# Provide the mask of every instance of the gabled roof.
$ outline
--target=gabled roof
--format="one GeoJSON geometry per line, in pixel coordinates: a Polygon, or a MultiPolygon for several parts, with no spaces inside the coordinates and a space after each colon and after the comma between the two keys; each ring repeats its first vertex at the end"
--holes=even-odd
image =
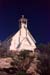
{"type": "MultiPolygon", "coordinates": [[[[2,42],[7,41],[13,37],[16,33],[20,31],[19,29],[15,34],[13,33],[4,40],[4,41],[2,42]]],[[[35,44],[36,42],[34,38],[31,34],[27,28],[27,32],[30,37],[35,44]]]]}
{"type": "Polygon", "coordinates": [[[35,43],[34,46],[33,46],[30,41],[27,37],[25,38],[24,39],[20,44],[19,43],[17,47],[18,51],[25,50],[23,49],[28,50],[34,50],[32,49],[36,48],[35,43]]]}
{"type": "Polygon", "coordinates": [[[36,42],[35,39],[33,37],[30,33],[28,29],[27,30],[27,36],[24,38],[22,40],[17,46],[17,48],[19,48],[25,39],[26,39],[30,46],[31,46],[33,41],[33,46],[36,42]]]}
{"type": "Polygon", "coordinates": [[[19,43],[17,47],[18,48],[19,48],[25,39],[26,39],[29,44],[31,45],[31,43],[29,39],[27,38],[29,37],[27,37],[23,39],[22,42],[19,43]]]}

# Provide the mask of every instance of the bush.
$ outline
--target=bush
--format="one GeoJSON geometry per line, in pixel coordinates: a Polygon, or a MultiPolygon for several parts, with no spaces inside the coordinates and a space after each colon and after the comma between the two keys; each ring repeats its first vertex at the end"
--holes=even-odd
{"type": "Polygon", "coordinates": [[[26,75],[28,74],[24,71],[18,71],[16,75],[26,75]]]}

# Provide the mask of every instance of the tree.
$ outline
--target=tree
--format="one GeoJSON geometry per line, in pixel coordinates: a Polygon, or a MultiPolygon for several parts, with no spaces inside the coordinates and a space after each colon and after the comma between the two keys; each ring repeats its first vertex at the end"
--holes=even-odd
{"type": "Polygon", "coordinates": [[[6,57],[7,49],[1,45],[0,46],[0,57],[6,57]]]}
{"type": "Polygon", "coordinates": [[[41,68],[41,75],[50,75],[50,43],[46,44],[42,44],[38,46],[38,50],[39,49],[41,53],[40,52],[41,56],[40,57],[41,65],[40,70],[41,68]]]}

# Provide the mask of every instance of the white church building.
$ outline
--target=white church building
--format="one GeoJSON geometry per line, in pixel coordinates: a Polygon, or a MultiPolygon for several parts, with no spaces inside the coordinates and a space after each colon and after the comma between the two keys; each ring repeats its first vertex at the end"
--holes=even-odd
{"type": "Polygon", "coordinates": [[[36,42],[34,38],[29,31],[27,27],[27,19],[23,17],[25,16],[23,14],[22,16],[19,20],[19,29],[15,34],[10,36],[5,40],[3,42],[3,46],[9,50],[15,51],[28,50],[34,51],[34,50],[36,47],[36,42]]]}

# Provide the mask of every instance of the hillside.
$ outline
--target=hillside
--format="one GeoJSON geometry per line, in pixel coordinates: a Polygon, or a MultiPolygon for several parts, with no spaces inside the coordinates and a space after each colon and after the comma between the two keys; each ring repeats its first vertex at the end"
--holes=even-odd
{"type": "Polygon", "coordinates": [[[31,51],[26,50],[19,52],[15,51],[17,52],[12,52],[5,49],[4,47],[0,46],[0,75],[50,75],[50,44],[45,45],[47,44],[41,44],[37,46],[37,49],[35,49],[34,53],[31,51]]]}

